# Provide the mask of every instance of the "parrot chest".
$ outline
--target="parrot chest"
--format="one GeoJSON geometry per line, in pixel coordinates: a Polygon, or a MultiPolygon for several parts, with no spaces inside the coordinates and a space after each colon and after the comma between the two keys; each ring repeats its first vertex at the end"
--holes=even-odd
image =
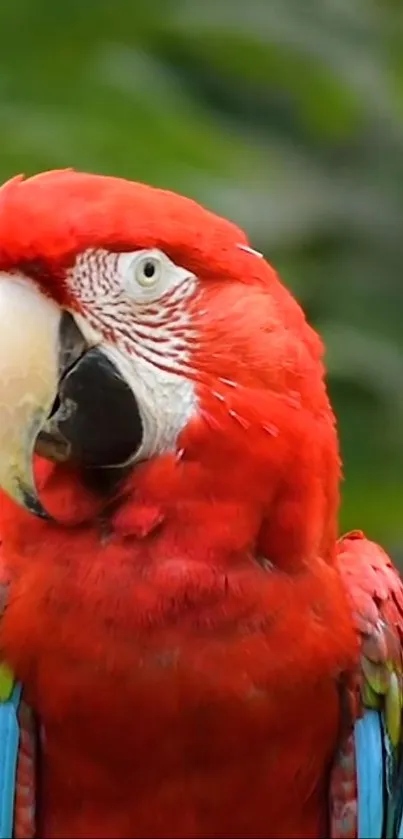
{"type": "Polygon", "coordinates": [[[44,836],[155,837],[249,836],[300,836],[322,836],[327,813],[325,783],[327,766],[335,744],[338,712],[336,690],[332,678],[324,678],[314,687],[276,682],[266,664],[271,637],[263,631],[249,632],[188,633],[183,626],[170,631],[167,626],[151,641],[148,633],[136,644],[131,640],[130,657],[122,673],[109,682],[103,672],[86,683],[83,669],[65,674],[65,690],[57,705],[50,697],[50,684],[41,707],[44,733],[41,758],[41,826],[44,836]],[[294,804],[290,810],[290,793],[294,804]]]}
{"type": "Polygon", "coordinates": [[[327,816],[326,782],[329,764],[336,744],[339,712],[335,673],[346,650],[335,651],[329,643],[326,621],[319,625],[308,598],[284,620],[281,591],[269,602],[268,575],[225,576],[203,566],[195,570],[173,564],[145,580],[128,578],[126,591],[121,587],[125,569],[121,567],[117,620],[113,577],[106,598],[94,609],[93,595],[77,598],[77,575],[71,581],[63,568],[63,598],[54,598],[55,574],[49,591],[49,579],[33,579],[28,593],[39,587],[42,610],[27,609],[26,585],[16,590],[1,629],[11,664],[26,688],[26,698],[38,716],[43,733],[39,764],[38,831],[48,837],[131,837],[280,836],[322,836],[327,816]],[[294,633],[302,640],[294,645],[294,633]]]}
{"type": "MultiPolygon", "coordinates": [[[[312,831],[303,835],[322,836],[326,817],[325,771],[335,736],[332,719],[325,715],[318,719],[309,719],[306,711],[277,706],[269,691],[248,684],[246,656],[242,681],[214,669],[201,680],[194,677],[194,673],[174,673],[176,655],[165,650],[158,665],[162,672],[149,678],[139,675],[139,688],[126,693],[123,684],[107,710],[103,700],[93,702],[87,697],[65,709],[60,718],[45,718],[41,748],[41,777],[40,826],[44,836],[186,837],[257,835],[265,836],[300,835],[301,826],[312,831]],[[290,790],[294,806],[290,812],[290,790]]],[[[331,683],[321,689],[323,704],[331,707],[334,698],[331,683]]],[[[202,644],[193,654],[209,655],[209,644],[202,644]]]]}

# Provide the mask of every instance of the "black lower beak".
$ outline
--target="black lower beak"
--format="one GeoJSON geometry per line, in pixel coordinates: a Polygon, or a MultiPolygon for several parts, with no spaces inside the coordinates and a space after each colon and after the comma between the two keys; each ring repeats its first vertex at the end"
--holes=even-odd
{"type": "Polygon", "coordinates": [[[143,430],[138,406],[133,392],[115,365],[100,347],[87,347],[80,331],[71,315],[65,312],[61,320],[60,335],[60,379],[57,397],[49,420],[38,438],[36,450],[41,454],[55,460],[71,460],[84,467],[95,468],[124,466],[133,459],[142,442],[143,430]]]}

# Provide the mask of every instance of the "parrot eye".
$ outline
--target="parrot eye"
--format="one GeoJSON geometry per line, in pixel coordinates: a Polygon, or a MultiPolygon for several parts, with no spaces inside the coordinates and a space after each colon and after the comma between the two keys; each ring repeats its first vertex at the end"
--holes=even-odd
{"type": "Polygon", "coordinates": [[[146,289],[155,287],[161,277],[163,269],[161,258],[156,254],[146,254],[135,260],[133,267],[133,275],[136,282],[139,286],[146,289]]]}
{"type": "Polygon", "coordinates": [[[157,249],[141,250],[134,254],[122,253],[119,258],[119,273],[123,280],[123,284],[126,292],[133,302],[137,304],[147,304],[159,299],[172,289],[185,283],[183,290],[194,288],[194,276],[190,272],[174,263],[164,252],[157,249]]]}

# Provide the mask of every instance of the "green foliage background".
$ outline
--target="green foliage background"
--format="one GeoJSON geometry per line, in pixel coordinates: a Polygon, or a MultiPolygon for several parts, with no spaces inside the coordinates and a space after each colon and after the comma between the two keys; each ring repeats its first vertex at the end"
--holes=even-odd
{"type": "Polygon", "coordinates": [[[122,175],[185,192],[246,227],[255,246],[262,249],[297,295],[326,342],[329,385],[339,419],[346,478],[343,493],[342,528],[361,526],[403,559],[403,11],[401,0],[158,0],[68,0],[15,0],[0,5],[0,177],[69,165],[93,171],[122,175]]]}

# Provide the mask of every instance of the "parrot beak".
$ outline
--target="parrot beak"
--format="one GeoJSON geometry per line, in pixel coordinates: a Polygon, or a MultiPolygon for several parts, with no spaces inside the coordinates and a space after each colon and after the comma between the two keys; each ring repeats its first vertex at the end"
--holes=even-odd
{"type": "Polygon", "coordinates": [[[130,466],[142,442],[143,428],[140,413],[134,393],[114,362],[108,358],[108,348],[91,344],[86,340],[73,315],[59,307],[25,278],[0,272],[0,487],[18,503],[42,518],[50,518],[37,496],[33,470],[34,452],[53,461],[71,461],[88,470],[113,468],[116,479],[130,466]]]}
{"type": "Polygon", "coordinates": [[[58,373],[58,336],[61,313],[59,308],[48,298],[40,294],[30,282],[17,276],[0,273],[0,486],[16,501],[38,516],[48,517],[36,495],[33,472],[33,454],[37,436],[51,409],[57,389],[58,373]]]}

